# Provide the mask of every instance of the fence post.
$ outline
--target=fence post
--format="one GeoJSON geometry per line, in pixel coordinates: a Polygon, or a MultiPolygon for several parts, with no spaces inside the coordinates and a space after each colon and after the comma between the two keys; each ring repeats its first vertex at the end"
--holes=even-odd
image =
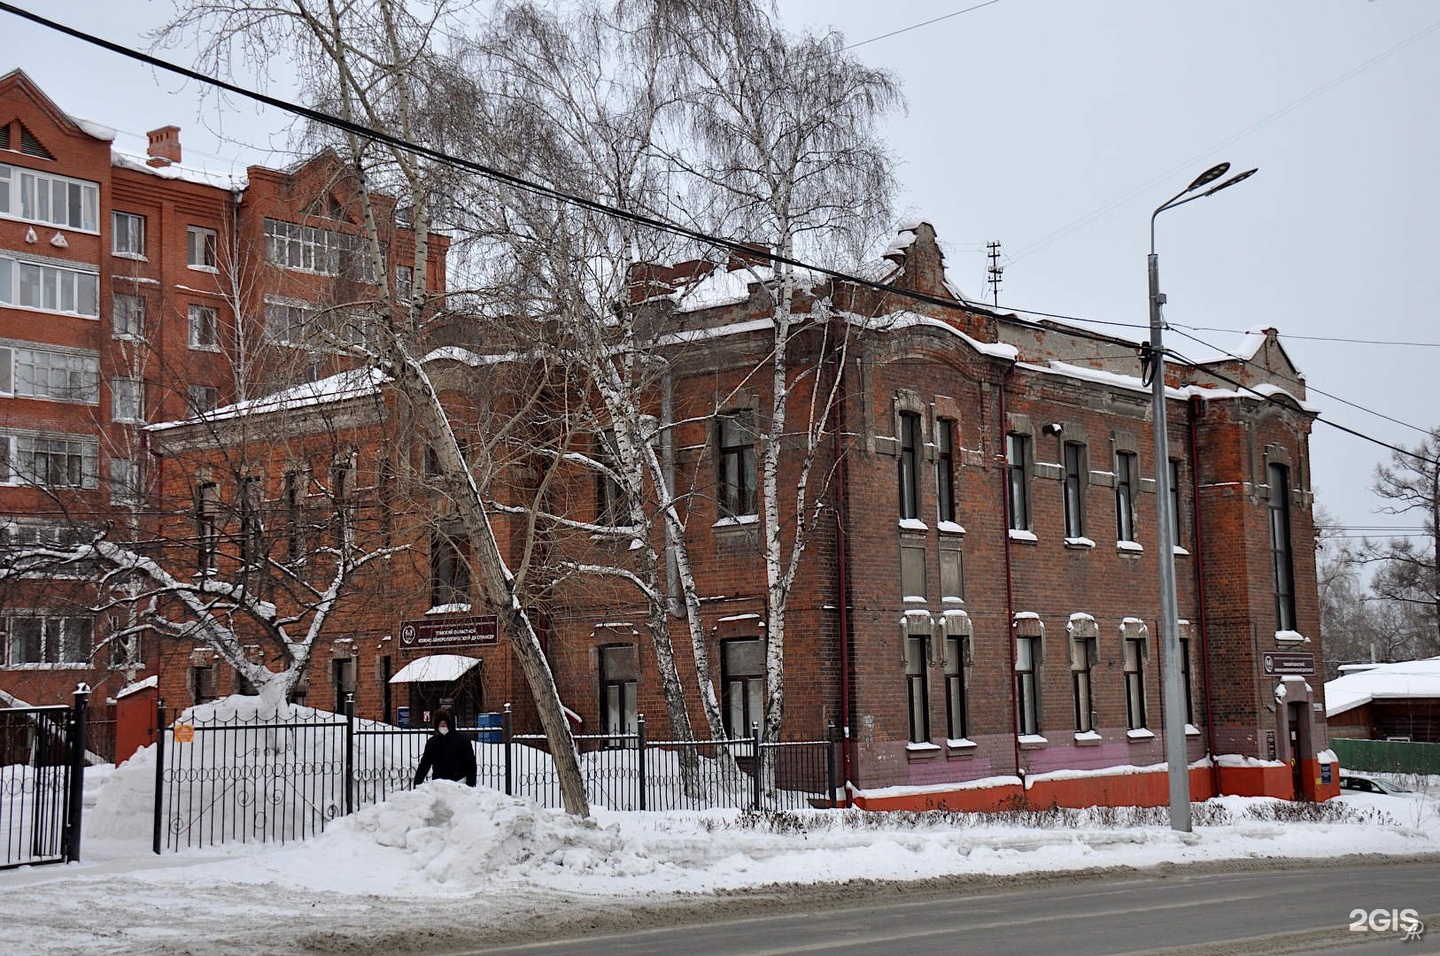
{"type": "Polygon", "coordinates": [[[827,731],[827,746],[826,750],[827,766],[828,807],[833,809],[837,806],[836,795],[836,771],[835,760],[836,742],[835,725],[833,721],[828,724],[827,731]]]}
{"type": "Polygon", "coordinates": [[[752,797],[752,809],[758,811],[761,806],[761,755],[760,750],[761,740],[758,722],[752,722],[751,728],[752,746],[752,774],[753,778],[752,797]]]}
{"type": "Polygon", "coordinates": [[[85,754],[89,686],[82,682],[77,685],[67,735],[69,770],[68,776],[67,815],[65,823],[65,840],[64,861],[71,862],[80,860],[81,832],[83,812],[85,754]]]}
{"type": "Polygon", "coordinates": [[[345,776],[344,809],[346,815],[353,814],[354,807],[354,692],[347,692],[344,706],[345,726],[345,749],[344,772],[345,776]]]}
{"type": "Polygon", "coordinates": [[[158,855],[162,852],[163,812],[163,781],[165,754],[165,724],[166,710],[163,699],[158,699],[157,704],[156,767],[155,776],[153,822],[153,852],[158,855]]]}
{"type": "Polygon", "coordinates": [[[637,738],[639,769],[639,810],[644,811],[648,809],[647,804],[646,742],[645,719],[641,713],[637,718],[637,738]]]}
{"type": "Polygon", "coordinates": [[[513,796],[512,757],[512,721],[511,704],[507,703],[503,705],[502,716],[502,738],[504,758],[504,776],[505,792],[507,796],[513,796]]]}

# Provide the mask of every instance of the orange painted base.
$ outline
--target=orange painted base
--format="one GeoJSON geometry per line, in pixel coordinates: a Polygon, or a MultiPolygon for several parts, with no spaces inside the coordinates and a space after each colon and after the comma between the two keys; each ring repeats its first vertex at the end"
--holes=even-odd
{"type": "MultiPolygon", "coordinates": [[[[856,795],[852,805],[866,810],[948,810],[966,812],[994,812],[1017,809],[1076,808],[1095,806],[1166,806],[1169,802],[1168,775],[1163,771],[1038,780],[1027,790],[1017,783],[934,792],[885,796],[856,795]]],[[[1211,768],[1191,768],[1190,785],[1192,800],[1201,801],[1220,794],[1293,798],[1292,776],[1288,767],[1222,767],[1218,767],[1219,789],[1215,790],[1216,774],[1211,768]]],[[[1322,785],[1319,763],[1311,760],[1305,774],[1315,787],[1306,786],[1306,797],[1321,801],[1339,794],[1338,765],[1331,766],[1331,783],[1322,785]]]]}

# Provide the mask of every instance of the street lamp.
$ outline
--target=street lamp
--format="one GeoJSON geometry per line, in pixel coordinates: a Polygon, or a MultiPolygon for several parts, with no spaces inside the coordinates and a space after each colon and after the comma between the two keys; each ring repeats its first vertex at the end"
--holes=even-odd
{"type": "Polygon", "coordinates": [[[1159,290],[1158,257],[1155,251],[1155,221],[1160,213],[1192,201],[1212,195],[1252,176],[1258,169],[1251,169],[1211,186],[1228,172],[1230,163],[1221,163],[1203,172],[1188,187],[1154,210],[1150,222],[1150,251],[1148,257],[1150,337],[1143,354],[1145,368],[1151,379],[1155,463],[1156,519],[1158,525],[1162,646],[1162,687],[1164,698],[1165,747],[1169,782],[1170,825],[1173,830],[1188,832],[1192,829],[1185,725],[1184,690],[1181,685],[1180,650],[1176,581],[1165,388],[1162,307],[1167,299],[1159,290]]]}

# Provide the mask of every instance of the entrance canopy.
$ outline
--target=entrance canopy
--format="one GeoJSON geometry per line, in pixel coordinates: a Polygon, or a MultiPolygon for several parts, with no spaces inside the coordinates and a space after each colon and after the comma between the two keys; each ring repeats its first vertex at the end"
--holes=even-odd
{"type": "Polygon", "coordinates": [[[449,682],[457,680],[483,661],[479,658],[449,654],[438,654],[418,658],[405,665],[391,677],[390,684],[432,682],[449,682]]]}

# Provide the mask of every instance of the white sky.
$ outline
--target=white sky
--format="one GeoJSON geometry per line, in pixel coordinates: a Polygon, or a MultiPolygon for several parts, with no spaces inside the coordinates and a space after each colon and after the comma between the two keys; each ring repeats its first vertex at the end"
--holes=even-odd
{"type": "MultiPolygon", "coordinates": [[[[856,54],[901,76],[911,107],[889,130],[904,187],[900,212],[930,218],[948,249],[952,272],[969,294],[986,298],[984,243],[999,239],[1007,256],[1000,306],[1145,325],[1148,214],[1204,169],[1223,159],[1261,173],[1235,189],[1162,215],[1156,238],[1171,324],[1235,330],[1268,323],[1285,335],[1440,343],[1440,330],[1426,312],[1440,294],[1432,225],[1440,216],[1433,171],[1440,167],[1440,127],[1433,119],[1440,84],[1440,8],[1428,0],[1217,0],[1201,5],[1132,0],[1000,0],[982,8],[857,48],[856,54]]],[[[180,124],[187,160],[285,163],[286,119],[241,103],[222,116],[192,86],[0,13],[8,56],[0,68],[22,67],[67,111],[121,130],[118,146],[138,150],[145,129],[180,124]]],[[[1285,339],[1287,348],[1313,387],[1423,429],[1440,423],[1440,348],[1285,339]]],[[[1418,524],[1418,518],[1384,519],[1367,487],[1385,450],[1317,423],[1312,448],[1318,500],[1349,525],[1418,524]]],[[[788,27],[834,25],[853,43],[973,6],[983,0],[780,0],[788,27]]],[[[25,6],[119,42],[143,46],[142,32],[169,13],[170,3],[139,0],[21,1],[25,6]]],[[[1328,418],[1392,444],[1415,444],[1421,434],[1312,391],[1309,400],[1328,418]]],[[[1184,353],[1204,354],[1205,348],[1172,330],[1165,343],[1184,353]]],[[[1234,348],[1238,334],[1190,332],[1215,346],[1234,348]]],[[[1141,329],[1115,329],[1140,339],[1141,329]]]]}

